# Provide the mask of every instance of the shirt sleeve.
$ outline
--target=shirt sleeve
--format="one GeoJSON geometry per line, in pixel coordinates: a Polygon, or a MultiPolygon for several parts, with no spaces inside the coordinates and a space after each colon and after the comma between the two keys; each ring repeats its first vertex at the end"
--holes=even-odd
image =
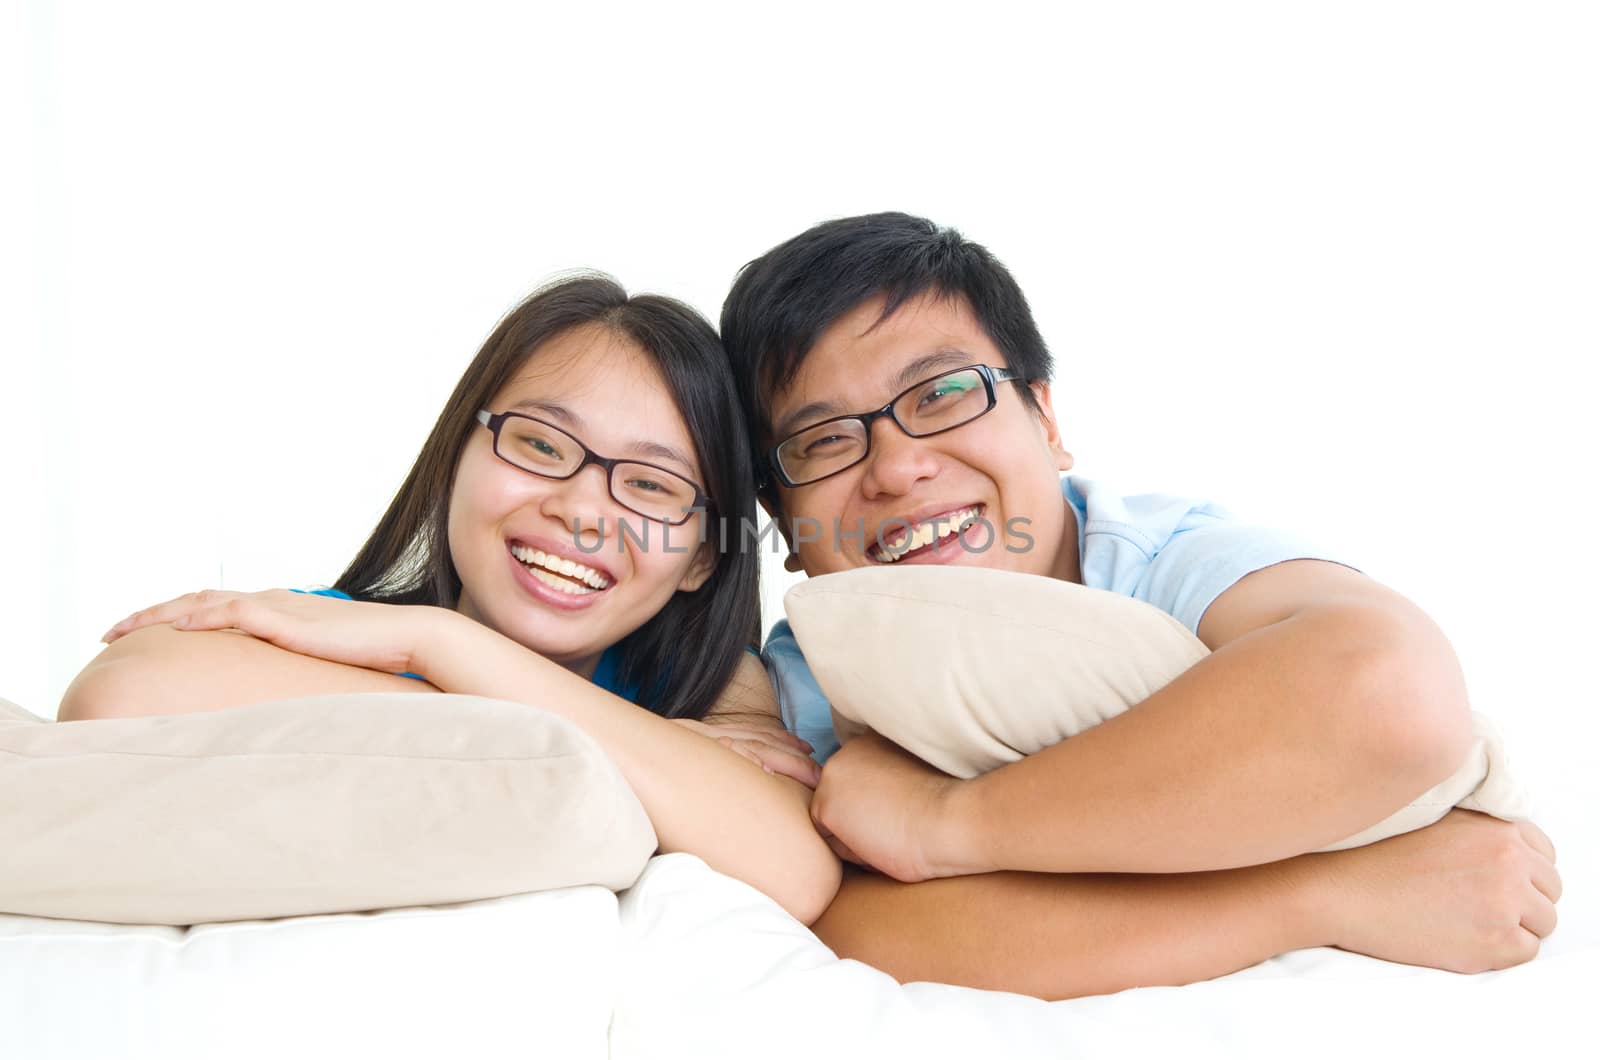
{"type": "Polygon", "coordinates": [[[1230,521],[1213,512],[1196,509],[1190,512],[1152,558],[1135,585],[1132,596],[1165,610],[1196,634],[1203,615],[1216,598],[1248,574],[1293,559],[1313,559],[1337,561],[1319,546],[1290,533],[1230,521]]]}
{"type": "Polygon", "coordinates": [[[812,674],[786,619],[777,622],[768,637],[761,658],[773,680],[782,719],[786,729],[812,744],[814,760],[821,764],[838,749],[839,743],[834,733],[830,705],[812,674]]]}

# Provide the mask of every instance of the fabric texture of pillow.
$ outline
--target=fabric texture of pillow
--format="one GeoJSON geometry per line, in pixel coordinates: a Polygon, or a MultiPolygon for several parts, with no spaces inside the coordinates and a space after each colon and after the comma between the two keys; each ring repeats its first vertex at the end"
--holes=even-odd
{"type": "Polygon", "coordinates": [[[633,884],[657,845],[643,808],[607,754],[573,723],[529,705],[434,693],[383,693],[301,698],[199,714],[47,723],[15,708],[0,713],[0,846],[8,866],[0,876],[0,913],[136,924],[182,925],[459,902],[589,884],[620,890],[633,884]]]}
{"type": "MultiPolygon", "coordinates": [[[[785,611],[811,671],[833,707],[835,728],[841,742],[869,728],[948,774],[968,779],[1072,737],[1145,699],[1209,653],[1203,643],[1170,615],[1131,597],[1039,576],[993,570],[928,566],[902,569],[868,568],[821,576],[795,586],[785,595],[785,611]]],[[[1502,741],[1488,718],[1473,714],[1473,745],[1457,772],[1390,817],[1323,850],[1358,846],[1432,824],[1456,805],[1512,820],[1528,816],[1531,800],[1511,774],[1502,741]]]]}
{"type": "Polygon", "coordinates": [[[4,699],[0,699],[0,724],[11,721],[22,722],[34,722],[43,723],[45,719],[38,717],[16,704],[4,699]]]}

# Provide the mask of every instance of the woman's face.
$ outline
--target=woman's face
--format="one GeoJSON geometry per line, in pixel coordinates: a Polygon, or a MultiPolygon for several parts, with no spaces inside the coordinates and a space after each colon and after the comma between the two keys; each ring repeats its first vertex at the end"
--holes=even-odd
{"type": "MultiPolygon", "coordinates": [[[[553,480],[519,469],[495,454],[493,432],[480,426],[473,431],[457,465],[448,514],[448,546],[463,587],[457,610],[575,671],[590,677],[601,653],[652,618],[676,592],[698,590],[714,568],[715,552],[701,543],[704,515],[672,528],[627,510],[612,497],[605,469],[592,464],[566,480],[553,480]]],[[[602,457],[643,461],[675,472],[698,484],[704,481],[689,432],[657,367],[634,343],[606,328],[592,324],[565,333],[541,345],[487,405],[489,413],[517,411],[560,427],[602,457]]],[[[502,434],[510,442],[513,425],[502,434]]]]}

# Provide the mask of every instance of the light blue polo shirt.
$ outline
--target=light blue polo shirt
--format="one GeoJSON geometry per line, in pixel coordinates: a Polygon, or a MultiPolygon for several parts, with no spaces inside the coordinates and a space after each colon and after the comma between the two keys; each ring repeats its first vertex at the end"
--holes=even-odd
{"type": "MultiPolygon", "coordinates": [[[[1076,477],[1062,478],[1062,495],[1076,516],[1083,585],[1134,597],[1168,612],[1196,634],[1204,612],[1217,597],[1244,576],[1277,563],[1300,558],[1331,559],[1322,550],[1293,535],[1240,522],[1216,505],[1157,494],[1124,496],[1104,484],[1076,477]]],[[[761,655],[774,681],[785,726],[814,746],[813,757],[820,763],[837,749],[828,702],[812,675],[786,620],[780,620],[772,629],[761,655]]]]}

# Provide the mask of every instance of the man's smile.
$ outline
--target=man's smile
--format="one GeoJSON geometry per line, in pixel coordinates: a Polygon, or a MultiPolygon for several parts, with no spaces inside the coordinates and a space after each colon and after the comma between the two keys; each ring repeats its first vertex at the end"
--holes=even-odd
{"type": "Polygon", "coordinates": [[[937,550],[948,540],[962,533],[981,517],[986,506],[978,503],[957,508],[947,509],[918,519],[896,518],[887,521],[878,527],[878,539],[867,551],[868,558],[877,563],[896,563],[930,549],[937,550]]]}

